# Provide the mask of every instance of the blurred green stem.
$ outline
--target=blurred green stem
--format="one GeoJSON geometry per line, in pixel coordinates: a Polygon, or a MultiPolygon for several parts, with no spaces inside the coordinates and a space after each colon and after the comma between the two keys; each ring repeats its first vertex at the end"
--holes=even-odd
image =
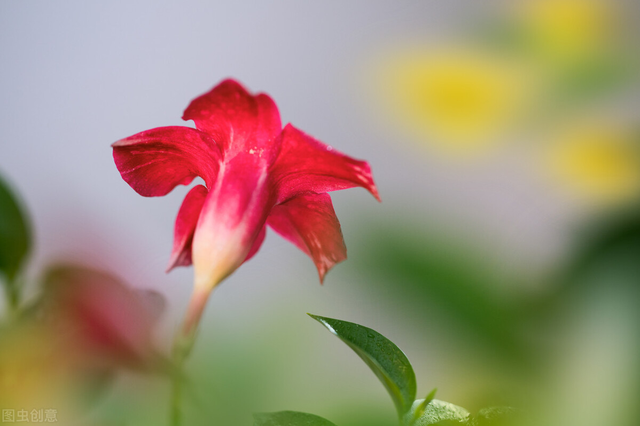
{"type": "Polygon", "coordinates": [[[173,426],[180,426],[182,423],[182,411],[181,407],[182,403],[182,393],[184,382],[184,363],[188,355],[183,342],[182,343],[179,335],[174,344],[173,351],[173,359],[175,371],[173,372],[172,379],[172,392],[171,401],[170,424],[173,426]]]}
{"type": "Polygon", "coordinates": [[[14,277],[8,277],[5,288],[8,310],[9,313],[12,317],[18,310],[20,302],[20,295],[19,286],[14,277]]]}
{"type": "Polygon", "coordinates": [[[198,291],[196,290],[192,296],[184,321],[175,338],[172,351],[172,355],[175,369],[172,376],[171,413],[170,411],[171,426],[180,426],[182,423],[182,398],[185,381],[184,365],[191,352],[194,345],[199,323],[211,290],[205,291],[198,291]]]}

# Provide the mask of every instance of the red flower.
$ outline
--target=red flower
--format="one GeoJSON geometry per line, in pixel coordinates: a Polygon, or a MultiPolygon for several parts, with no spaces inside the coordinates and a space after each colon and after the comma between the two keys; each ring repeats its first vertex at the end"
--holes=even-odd
{"type": "Polygon", "coordinates": [[[250,95],[238,82],[225,80],[209,92],[192,101],[184,113],[183,120],[194,120],[197,129],[179,126],[157,128],[139,133],[113,144],[115,162],[124,180],[142,196],[163,196],[179,184],[187,185],[199,175],[206,185],[196,185],[186,196],[176,218],[173,249],[168,269],[194,263],[196,289],[206,293],[255,254],[264,240],[267,225],[309,255],[316,264],[321,280],[331,267],[347,257],[340,228],[328,192],[358,186],[364,187],[379,199],[369,166],[366,162],[355,160],[316,140],[289,124],[282,128],[278,108],[267,94],[250,95]]]}

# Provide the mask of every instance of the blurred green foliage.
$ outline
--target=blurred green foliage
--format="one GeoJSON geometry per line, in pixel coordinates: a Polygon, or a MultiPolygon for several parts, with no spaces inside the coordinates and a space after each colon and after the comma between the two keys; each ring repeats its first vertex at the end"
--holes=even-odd
{"type": "MultiPolygon", "coordinates": [[[[353,259],[354,267],[371,277],[370,286],[393,286],[392,296],[400,299],[418,316],[422,315],[425,323],[435,314],[445,315],[463,333],[480,341],[502,359],[525,361],[528,353],[520,337],[519,328],[525,314],[523,307],[504,302],[496,290],[496,281],[502,279],[491,271],[481,253],[473,253],[472,249],[463,246],[455,247],[454,238],[448,240],[436,234],[431,235],[409,230],[405,226],[393,227],[381,224],[372,224],[370,229],[376,229],[376,233],[368,233],[361,245],[367,249],[358,259],[353,259]]],[[[418,230],[423,226],[416,224],[418,230]]]]}
{"type": "MultiPolygon", "coordinates": [[[[575,235],[574,248],[564,260],[535,279],[541,291],[529,292],[512,291],[530,285],[530,277],[510,273],[502,274],[500,262],[491,262],[489,246],[473,240],[426,230],[425,223],[412,223],[400,219],[397,224],[367,224],[361,231],[361,253],[350,264],[359,275],[364,274],[369,291],[384,296],[385,303],[394,303],[405,308],[414,322],[435,330],[448,329],[447,338],[463,344],[464,358],[472,360],[482,354],[492,364],[479,367],[495,378],[495,382],[481,385],[472,405],[489,401],[511,404],[547,415],[551,412],[545,405],[557,397],[552,386],[559,386],[549,374],[550,368],[566,348],[562,343],[571,339],[566,326],[585,310],[598,310],[598,293],[620,293],[629,303],[639,305],[640,298],[640,213],[636,207],[621,214],[610,214],[598,221],[587,221],[575,235]],[[500,382],[499,375],[512,379],[500,382]]],[[[472,417],[474,424],[492,424],[492,411],[483,411],[472,417]]],[[[632,413],[621,405],[619,410],[630,419],[624,426],[631,426],[640,416],[640,409],[632,413]]],[[[507,421],[506,417],[516,417],[512,412],[495,424],[525,424],[522,419],[507,421]]],[[[634,380],[636,389],[640,390],[640,374],[634,380]]],[[[627,324],[628,329],[619,331],[626,334],[637,325],[627,324]]],[[[629,374],[637,375],[638,371],[630,367],[629,374]]]]}
{"type": "Polygon", "coordinates": [[[19,297],[19,291],[18,284],[16,280],[17,275],[31,247],[31,233],[26,215],[19,202],[7,183],[0,177],[0,274],[3,275],[7,293],[7,297],[11,306],[16,307],[19,297]]]}

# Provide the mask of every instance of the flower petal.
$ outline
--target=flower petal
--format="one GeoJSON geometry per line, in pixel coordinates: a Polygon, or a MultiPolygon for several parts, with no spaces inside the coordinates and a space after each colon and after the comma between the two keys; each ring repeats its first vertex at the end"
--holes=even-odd
{"type": "Polygon", "coordinates": [[[275,206],[267,220],[268,225],[311,257],[317,267],[321,283],[328,270],[338,263],[346,259],[346,251],[339,222],[335,214],[329,194],[306,194],[295,197],[281,204],[275,206]]]}
{"type": "Polygon", "coordinates": [[[261,230],[255,240],[247,256],[244,261],[245,263],[249,260],[257,253],[265,239],[266,235],[266,224],[261,230]]]}
{"type": "Polygon", "coordinates": [[[299,194],[307,192],[321,193],[359,186],[368,190],[376,199],[380,200],[368,163],[354,159],[317,140],[288,124],[283,130],[281,136],[282,140],[280,152],[270,171],[278,193],[278,202],[282,202],[299,194]]]}
{"type": "Polygon", "coordinates": [[[220,166],[221,156],[220,149],[209,135],[193,128],[178,126],[156,128],[142,132],[112,144],[115,163],[123,178],[135,191],[144,196],[164,196],[179,184],[187,185],[197,176],[203,177],[208,187],[212,186],[215,181],[220,166]]]}
{"type": "Polygon", "coordinates": [[[241,151],[253,151],[261,154],[266,150],[270,150],[282,128],[279,113],[277,107],[271,98],[265,94],[251,95],[236,81],[229,79],[222,82],[207,93],[193,100],[184,113],[182,119],[187,120],[193,120],[197,128],[211,135],[220,145],[227,156],[232,156],[241,151]]]}
{"type": "Polygon", "coordinates": [[[203,206],[193,239],[193,262],[197,288],[212,288],[238,268],[247,258],[263,228],[270,210],[275,203],[267,175],[268,164],[258,155],[241,152],[231,159],[225,161],[224,169],[214,187],[210,190],[203,206]]]}
{"type": "Polygon", "coordinates": [[[198,219],[207,195],[208,191],[203,185],[197,185],[189,191],[185,198],[179,211],[175,222],[173,247],[167,271],[168,272],[176,266],[189,266],[192,262],[192,242],[198,219]]]}

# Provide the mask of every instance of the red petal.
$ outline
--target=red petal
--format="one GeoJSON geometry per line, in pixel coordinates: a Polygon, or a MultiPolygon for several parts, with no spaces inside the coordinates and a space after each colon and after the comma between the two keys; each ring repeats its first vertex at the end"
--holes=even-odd
{"type": "Polygon", "coordinates": [[[205,94],[192,101],[183,114],[183,120],[193,120],[197,128],[211,135],[220,145],[227,156],[231,156],[238,152],[253,150],[261,153],[267,149],[271,149],[282,128],[279,113],[277,107],[271,98],[265,94],[253,96],[244,89],[238,82],[229,79],[224,81],[205,94]]]}
{"type": "Polygon", "coordinates": [[[164,196],[179,184],[187,185],[197,176],[202,177],[210,188],[213,183],[219,170],[221,158],[220,149],[209,135],[192,128],[178,126],[157,128],[142,132],[112,144],[115,163],[123,178],[135,191],[144,196],[164,196]]]}
{"type": "Polygon", "coordinates": [[[359,186],[368,190],[376,199],[380,200],[368,163],[351,158],[326,145],[288,124],[282,131],[281,150],[270,171],[278,192],[278,203],[302,193],[309,192],[321,193],[359,186]]]}
{"type": "Polygon", "coordinates": [[[258,251],[262,244],[266,236],[266,224],[261,230],[255,240],[247,256],[244,261],[245,262],[252,258],[258,251]]]}
{"type": "Polygon", "coordinates": [[[274,230],[308,254],[313,260],[318,270],[321,283],[328,270],[338,263],[346,259],[346,251],[339,222],[333,208],[330,196],[325,194],[307,194],[295,197],[282,204],[276,205],[272,210],[267,222],[274,230]]]}
{"type": "Polygon", "coordinates": [[[198,219],[207,195],[208,191],[203,185],[197,185],[189,191],[185,198],[179,211],[176,219],[174,231],[174,240],[172,252],[167,270],[167,272],[177,266],[189,266],[192,262],[192,242],[198,219]]]}

